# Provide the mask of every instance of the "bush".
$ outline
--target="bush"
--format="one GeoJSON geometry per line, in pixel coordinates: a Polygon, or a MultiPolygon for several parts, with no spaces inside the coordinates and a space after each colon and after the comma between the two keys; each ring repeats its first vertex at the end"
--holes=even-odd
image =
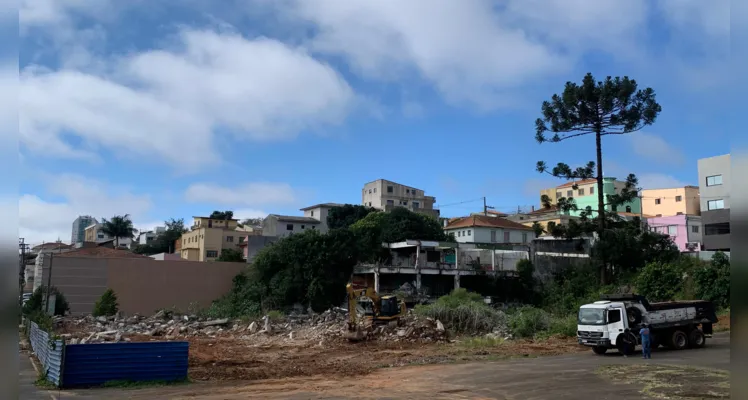
{"type": "MultiPolygon", "coordinates": [[[[29,317],[35,314],[40,313],[44,314],[43,304],[46,299],[47,291],[45,286],[39,286],[32,294],[29,299],[23,307],[22,312],[24,316],[29,317]]],[[[56,287],[52,286],[50,291],[50,295],[56,295],[54,315],[64,316],[69,310],[69,305],[64,295],[56,287]]]]}
{"type": "Polygon", "coordinates": [[[520,338],[533,338],[538,334],[549,329],[551,325],[551,317],[546,311],[533,307],[523,307],[518,309],[509,316],[509,328],[513,335],[520,338]]]}
{"type": "Polygon", "coordinates": [[[577,333],[577,325],[578,321],[576,316],[578,315],[572,314],[567,316],[557,317],[552,317],[547,333],[550,335],[555,335],[567,337],[576,337],[577,333]]]}
{"type": "Polygon", "coordinates": [[[448,295],[440,297],[433,305],[417,305],[414,312],[418,315],[439,320],[449,329],[455,332],[464,333],[490,332],[495,327],[505,325],[505,315],[501,312],[492,308],[484,303],[482,296],[476,293],[469,292],[462,288],[458,288],[448,295]]]}
{"type": "Polygon", "coordinates": [[[639,294],[646,296],[649,301],[669,301],[674,299],[681,290],[684,282],[684,272],[679,264],[673,263],[652,262],[647,264],[643,269],[636,280],[636,284],[639,294]]]}
{"type": "Polygon", "coordinates": [[[112,289],[107,289],[102,295],[96,302],[94,306],[93,312],[93,316],[111,316],[115,315],[118,311],[118,304],[116,295],[112,289]]]}
{"type": "Polygon", "coordinates": [[[714,255],[710,264],[705,265],[697,269],[693,273],[693,278],[695,285],[696,294],[700,299],[712,301],[717,308],[729,307],[730,303],[730,261],[725,254],[717,251],[714,255]]]}

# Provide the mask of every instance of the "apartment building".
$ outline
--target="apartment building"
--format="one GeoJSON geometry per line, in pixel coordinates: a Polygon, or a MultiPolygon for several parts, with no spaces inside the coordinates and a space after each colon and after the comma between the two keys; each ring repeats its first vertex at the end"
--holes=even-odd
{"type": "Polygon", "coordinates": [[[237,246],[246,238],[246,233],[238,230],[238,219],[212,219],[208,217],[195,216],[193,219],[193,224],[190,231],[185,233],[181,236],[180,253],[181,258],[190,261],[214,261],[219,257],[222,250],[227,249],[242,250],[237,246]]]}
{"type": "Polygon", "coordinates": [[[433,216],[439,218],[439,209],[434,209],[435,201],[435,197],[431,196],[426,196],[423,190],[382,179],[374,181],[365,184],[362,190],[362,205],[375,208],[381,210],[388,211],[395,207],[403,207],[413,211],[433,216]]]}
{"type": "Polygon", "coordinates": [[[448,234],[453,233],[458,243],[497,243],[528,244],[534,237],[533,228],[500,217],[478,216],[474,215],[472,216],[455,219],[450,222],[444,227],[444,231],[448,234]]]}
{"type": "Polygon", "coordinates": [[[731,182],[731,158],[728,154],[698,160],[698,166],[700,205],[703,229],[703,249],[711,251],[721,250],[730,251],[730,204],[731,182]]]}
{"type": "MultiPolygon", "coordinates": [[[[570,198],[574,200],[579,210],[568,213],[573,216],[579,216],[583,210],[590,206],[594,212],[598,209],[597,179],[589,179],[574,182],[568,182],[553,188],[545,189],[540,191],[542,205],[542,196],[547,195],[551,200],[551,204],[556,204],[559,198],[570,198]],[[577,189],[572,188],[576,183],[577,189]]],[[[618,194],[625,188],[625,182],[617,180],[613,177],[603,178],[603,196],[618,194]]],[[[606,211],[639,214],[641,211],[641,200],[637,198],[619,207],[614,208],[610,206],[606,206],[606,211]]]]}
{"type": "MultiPolygon", "coordinates": [[[[115,239],[102,231],[103,224],[99,223],[95,223],[88,226],[84,229],[84,242],[93,243],[100,244],[106,242],[111,241],[115,239]]],[[[133,239],[123,237],[118,239],[118,243],[120,248],[130,248],[133,243],[133,239]]],[[[83,243],[81,242],[76,244],[76,247],[81,248],[83,243]]]]}
{"type": "Polygon", "coordinates": [[[686,187],[658,189],[645,189],[641,191],[642,211],[645,214],[660,217],[667,217],[679,215],[695,215],[697,216],[701,214],[699,188],[695,186],[684,186],[686,187]]]}
{"type": "Polygon", "coordinates": [[[652,217],[646,219],[650,230],[670,236],[681,252],[692,252],[701,250],[703,241],[702,220],[702,216],[694,215],[679,214],[679,215],[652,217]]]}
{"type": "Polygon", "coordinates": [[[75,219],[72,224],[71,243],[73,245],[84,242],[85,240],[85,229],[89,226],[98,222],[95,218],[91,216],[86,215],[84,216],[80,216],[75,219]]]}

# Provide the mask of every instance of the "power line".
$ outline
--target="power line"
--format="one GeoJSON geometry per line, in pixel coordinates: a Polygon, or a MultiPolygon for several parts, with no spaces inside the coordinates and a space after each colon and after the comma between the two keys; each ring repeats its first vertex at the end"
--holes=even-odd
{"type": "Polygon", "coordinates": [[[480,198],[469,200],[453,203],[443,205],[439,204],[436,205],[436,207],[441,208],[458,205],[475,202],[484,200],[484,197],[480,197],[480,198]]]}

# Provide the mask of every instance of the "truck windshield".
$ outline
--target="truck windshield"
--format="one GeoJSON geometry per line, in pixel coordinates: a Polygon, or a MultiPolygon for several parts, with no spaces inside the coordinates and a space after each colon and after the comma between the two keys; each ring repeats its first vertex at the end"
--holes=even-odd
{"type": "Polygon", "coordinates": [[[578,321],[579,325],[605,325],[605,309],[587,308],[583,308],[579,310],[578,321]]]}

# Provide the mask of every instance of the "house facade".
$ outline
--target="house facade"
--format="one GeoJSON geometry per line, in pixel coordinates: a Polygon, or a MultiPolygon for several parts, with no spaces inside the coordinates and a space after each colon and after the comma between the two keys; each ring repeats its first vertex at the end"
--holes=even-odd
{"type": "Polygon", "coordinates": [[[219,257],[222,250],[228,249],[241,250],[238,246],[247,234],[237,230],[238,224],[238,220],[234,219],[212,219],[208,217],[202,217],[196,216],[190,231],[185,233],[181,237],[181,243],[179,251],[181,258],[190,261],[214,261],[219,257]]]}
{"type": "Polygon", "coordinates": [[[697,160],[698,170],[700,198],[700,205],[703,227],[704,250],[715,251],[719,250],[724,251],[730,251],[730,216],[731,174],[731,158],[728,154],[697,160]]]}
{"type": "Polygon", "coordinates": [[[678,247],[681,252],[687,252],[700,251],[703,243],[702,220],[702,216],[681,214],[680,215],[657,217],[651,217],[646,220],[650,230],[668,235],[678,247]]]}
{"type": "Polygon", "coordinates": [[[264,219],[262,232],[263,236],[278,237],[285,237],[295,233],[302,233],[308,230],[320,230],[321,221],[313,217],[295,216],[289,216],[274,214],[270,214],[264,219]]]}
{"type": "MultiPolygon", "coordinates": [[[[578,208],[578,211],[570,211],[568,215],[578,216],[589,206],[596,212],[598,208],[597,180],[593,179],[588,179],[575,182],[569,182],[552,189],[541,190],[541,199],[544,194],[547,195],[552,190],[552,196],[548,196],[551,200],[551,204],[556,204],[559,198],[569,198],[574,200],[578,208]],[[572,188],[576,183],[577,189],[572,188]]],[[[603,178],[603,196],[618,194],[625,188],[625,182],[617,180],[613,177],[603,178]]],[[[618,207],[606,206],[606,210],[612,212],[623,212],[637,214],[641,213],[641,202],[639,198],[635,199],[618,207]]],[[[593,217],[598,213],[594,212],[593,217]]]]}
{"type": "Polygon", "coordinates": [[[426,196],[424,190],[382,179],[365,184],[362,190],[362,205],[375,208],[380,210],[389,211],[396,207],[404,207],[411,211],[429,215],[439,218],[439,210],[434,208],[435,202],[435,197],[431,196],[426,196]]]}
{"type": "Polygon", "coordinates": [[[450,222],[444,227],[444,231],[449,234],[453,234],[458,243],[495,243],[518,244],[528,244],[534,238],[533,229],[522,224],[498,217],[478,216],[474,215],[472,216],[455,219],[450,222]]]}
{"type": "MultiPolygon", "coordinates": [[[[99,223],[95,223],[90,225],[84,229],[84,242],[100,244],[111,241],[115,239],[109,235],[104,233],[102,229],[103,224],[99,223]]],[[[133,243],[133,239],[131,238],[122,237],[117,241],[120,248],[130,248],[133,243]]],[[[83,242],[80,242],[75,244],[80,248],[83,242]]]]}
{"type": "Polygon", "coordinates": [[[641,191],[642,211],[645,214],[660,217],[666,217],[678,215],[701,215],[699,188],[695,186],[684,186],[686,187],[659,189],[646,189],[641,191]]]}

